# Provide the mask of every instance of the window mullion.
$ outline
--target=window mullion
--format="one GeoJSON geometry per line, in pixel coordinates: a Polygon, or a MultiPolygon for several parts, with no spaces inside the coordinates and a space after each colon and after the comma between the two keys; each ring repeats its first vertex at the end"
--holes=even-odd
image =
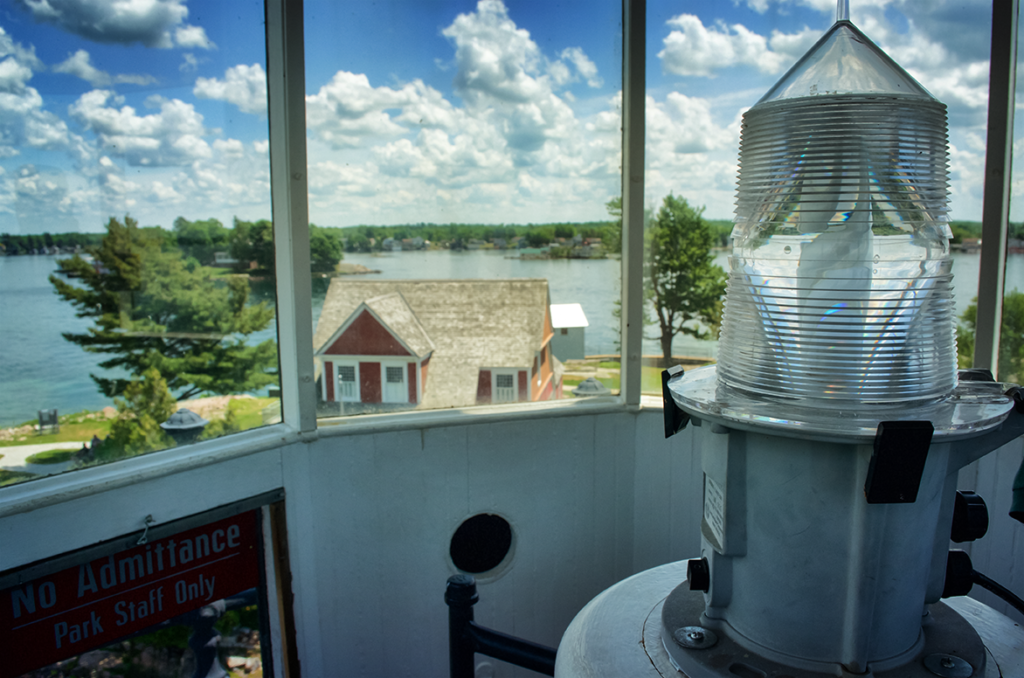
{"type": "Polygon", "coordinates": [[[995,0],[993,4],[985,178],[982,229],[982,240],[976,324],[974,367],[988,369],[997,374],[1003,298],[1012,170],[1013,118],[1014,113],[1019,0],[995,0]]]}
{"type": "Polygon", "coordinates": [[[621,369],[621,393],[627,405],[636,406],[640,403],[643,332],[643,257],[645,106],[646,89],[645,68],[646,8],[644,0],[623,0],[623,46],[622,225],[621,369]]]}
{"type": "Polygon", "coordinates": [[[270,143],[271,186],[276,257],[277,310],[282,416],[285,423],[300,431],[313,431],[316,427],[316,400],[312,338],[312,301],[307,192],[303,7],[302,0],[267,0],[267,66],[270,143]]]}

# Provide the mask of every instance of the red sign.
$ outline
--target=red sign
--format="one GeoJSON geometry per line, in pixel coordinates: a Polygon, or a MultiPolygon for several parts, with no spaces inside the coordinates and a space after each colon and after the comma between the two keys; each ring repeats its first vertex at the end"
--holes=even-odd
{"type": "Polygon", "coordinates": [[[4,662],[0,665],[0,678],[12,678],[26,672],[81,653],[258,585],[258,525],[256,512],[249,512],[132,548],[0,591],[0,645],[4,662]]]}

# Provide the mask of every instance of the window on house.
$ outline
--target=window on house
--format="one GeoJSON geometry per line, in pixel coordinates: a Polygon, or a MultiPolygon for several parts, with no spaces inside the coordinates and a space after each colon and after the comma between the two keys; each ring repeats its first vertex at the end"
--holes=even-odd
{"type": "Polygon", "coordinates": [[[263,3],[244,1],[122,25],[112,4],[97,8],[87,30],[71,6],[54,12],[29,4],[9,8],[2,20],[5,41],[0,54],[7,71],[0,127],[0,249],[0,344],[5,348],[0,370],[0,485],[106,462],[262,425],[278,418],[274,266],[269,175],[263,3]],[[56,425],[47,416],[40,431],[39,412],[56,412],[56,425]]]}
{"type": "MultiPolygon", "coordinates": [[[[530,374],[536,356],[544,352],[550,303],[581,303],[591,321],[584,338],[588,355],[616,353],[619,321],[615,314],[620,275],[618,221],[611,203],[621,191],[621,2],[581,0],[566,3],[458,2],[423,3],[387,0],[374,4],[305,0],[307,142],[309,170],[309,210],[314,268],[325,275],[313,279],[314,348],[319,366],[336,356],[356,360],[404,360],[419,367],[406,375],[406,388],[423,394],[415,406],[425,410],[476,406],[480,372],[495,364],[515,366],[530,374]]],[[[555,371],[570,387],[587,376],[585,364],[555,371]]]]}
{"type": "Polygon", "coordinates": [[[518,400],[517,391],[515,384],[515,375],[511,374],[495,374],[495,387],[493,401],[497,403],[514,402],[518,400]]]}

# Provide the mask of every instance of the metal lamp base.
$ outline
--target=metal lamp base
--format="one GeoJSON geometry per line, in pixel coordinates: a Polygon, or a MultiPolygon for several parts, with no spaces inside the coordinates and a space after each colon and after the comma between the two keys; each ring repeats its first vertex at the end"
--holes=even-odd
{"type": "Polygon", "coordinates": [[[689,590],[688,583],[683,583],[672,591],[661,605],[661,632],[662,642],[672,664],[688,678],[734,678],[738,676],[792,678],[834,678],[838,676],[888,678],[966,678],[985,676],[986,654],[982,639],[970,623],[943,603],[933,605],[922,627],[922,639],[906,656],[896,657],[872,667],[872,672],[852,674],[839,664],[821,665],[816,668],[788,665],[784,659],[765,649],[758,648],[722,623],[704,618],[704,597],[702,593],[689,590]]]}
{"type": "MultiPolygon", "coordinates": [[[[566,631],[559,646],[555,668],[555,678],[589,678],[629,676],[633,678],[803,678],[807,676],[836,678],[843,673],[817,673],[761,662],[748,648],[731,660],[727,652],[732,642],[725,633],[715,632],[716,642],[705,649],[685,650],[686,653],[706,653],[707,658],[689,663],[685,653],[682,670],[674,663],[663,639],[663,609],[669,606],[668,616],[679,624],[668,636],[667,643],[677,646],[675,630],[686,625],[708,629],[699,617],[703,609],[702,597],[698,593],[696,610],[686,612],[690,592],[677,596],[679,602],[669,600],[686,577],[686,560],[646,570],[605,590],[580,611],[566,631]]],[[[971,598],[956,598],[932,606],[931,620],[923,625],[926,645],[903,665],[875,673],[856,674],[856,678],[995,678],[1002,676],[1024,676],[1024,629],[1008,618],[971,598]],[[984,659],[978,659],[976,642],[980,639],[984,659]]]]}

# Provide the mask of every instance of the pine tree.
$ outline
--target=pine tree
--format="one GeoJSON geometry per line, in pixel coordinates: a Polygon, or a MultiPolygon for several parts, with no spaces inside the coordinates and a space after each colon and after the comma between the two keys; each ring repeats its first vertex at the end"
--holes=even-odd
{"type": "MultiPolygon", "coordinates": [[[[59,296],[75,306],[79,317],[91,318],[94,324],[85,333],[64,333],[64,338],[82,347],[86,351],[112,356],[100,363],[103,369],[127,371],[130,376],[139,377],[154,367],[166,378],[169,389],[182,400],[201,393],[224,394],[253,391],[276,382],[276,343],[269,339],[257,345],[247,345],[246,336],[269,327],[275,312],[266,303],[248,304],[249,280],[240,276],[216,281],[206,269],[186,266],[180,251],[169,245],[167,234],[159,229],[140,229],[129,216],[122,223],[111,217],[101,244],[89,250],[95,260],[91,263],[77,256],[60,262],[62,271],[77,275],[81,284],[74,284],[52,275],[50,280],[59,296]]],[[[110,398],[125,393],[129,379],[92,374],[101,392],[110,398]]]]}

